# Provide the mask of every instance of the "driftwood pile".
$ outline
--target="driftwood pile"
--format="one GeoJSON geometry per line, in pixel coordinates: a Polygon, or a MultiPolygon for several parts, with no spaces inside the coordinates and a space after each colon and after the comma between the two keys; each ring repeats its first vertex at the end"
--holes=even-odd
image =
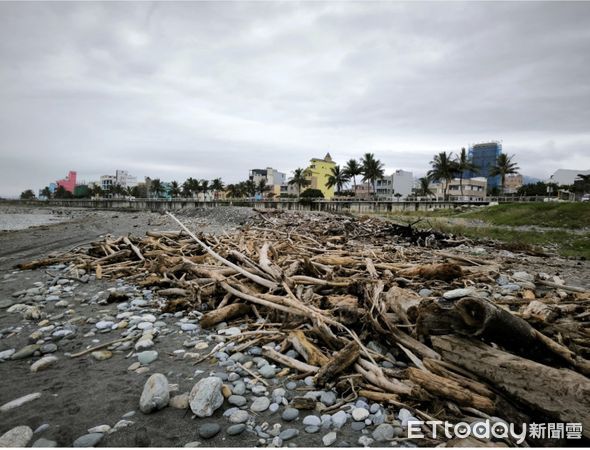
{"type": "MultiPolygon", "coordinates": [[[[523,282],[517,295],[493,297],[500,287],[495,281],[502,271],[498,259],[466,257],[442,248],[458,244],[446,236],[423,232],[375,219],[263,212],[233,235],[195,235],[173,216],[182,231],[148,232],[144,238],[126,237],[105,239],[85,248],[19,266],[28,269],[64,262],[94,272],[97,277],[124,277],[140,286],[153,288],[164,300],[163,311],[196,310],[203,313],[199,324],[206,329],[221,323],[248,325],[240,335],[229,337],[235,344],[232,351],[240,351],[254,345],[263,347],[263,355],[286,368],[278,376],[294,379],[313,375],[317,386],[336,387],[346,402],[358,396],[408,409],[421,420],[473,420],[499,417],[510,423],[553,422],[583,423],[583,436],[590,437],[590,379],[590,338],[587,327],[590,314],[590,295],[586,290],[538,279],[523,282]],[[285,355],[291,347],[302,357],[296,359],[285,355]],[[428,298],[417,294],[424,287],[433,292],[428,298]],[[459,294],[442,296],[452,290],[459,294]]],[[[315,402],[303,397],[292,400],[297,407],[315,407],[315,402]]]]}

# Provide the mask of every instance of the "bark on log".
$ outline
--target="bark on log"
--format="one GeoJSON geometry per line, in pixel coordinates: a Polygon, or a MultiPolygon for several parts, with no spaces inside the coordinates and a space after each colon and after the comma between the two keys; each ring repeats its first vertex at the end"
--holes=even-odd
{"type": "Polygon", "coordinates": [[[316,384],[323,386],[349,367],[358,359],[360,352],[359,346],[356,342],[352,341],[334,355],[328,363],[321,367],[316,377],[316,384]]]}
{"type": "Polygon", "coordinates": [[[453,336],[432,336],[432,344],[442,354],[443,358],[461,366],[482,378],[514,399],[543,414],[564,422],[582,423],[584,436],[590,439],[590,380],[579,373],[566,369],[558,369],[534,362],[491,347],[481,342],[453,336]]]}
{"type": "Polygon", "coordinates": [[[251,308],[250,305],[241,303],[236,303],[219,308],[218,308],[203,315],[199,322],[203,329],[209,328],[219,323],[230,320],[237,317],[240,317],[250,312],[251,308]]]}
{"type": "Polygon", "coordinates": [[[297,330],[290,333],[288,337],[288,340],[297,352],[302,355],[308,364],[321,367],[329,362],[329,358],[325,355],[312,343],[307,339],[304,332],[300,330],[297,330]]]}
{"type": "Polygon", "coordinates": [[[408,368],[407,372],[410,380],[432,394],[446,398],[451,400],[462,406],[472,407],[492,415],[495,411],[494,403],[491,399],[478,394],[461,385],[454,380],[415,368],[408,368]]]}
{"type": "Polygon", "coordinates": [[[449,263],[445,263],[443,264],[428,264],[402,270],[398,272],[399,275],[407,277],[419,277],[425,279],[433,279],[445,281],[451,281],[462,276],[463,272],[460,265],[449,263]]]}
{"type": "Polygon", "coordinates": [[[266,346],[262,348],[262,354],[268,358],[273,360],[283,365],[294,369],[300,372],[305,373],[315,373],[319,371],[319,367],[310,365],[303,362],[282,354],[269,347],[266,346]]]}
{"type": "Polygon", "coordinates": [[[413,291],[394,286],[392,286],[385,296],[385,301],[390,310],[398,315],[403,323],[410,324],[415,322],[417,315],[417,308],[423,298],[421,297],[413,291]]]}

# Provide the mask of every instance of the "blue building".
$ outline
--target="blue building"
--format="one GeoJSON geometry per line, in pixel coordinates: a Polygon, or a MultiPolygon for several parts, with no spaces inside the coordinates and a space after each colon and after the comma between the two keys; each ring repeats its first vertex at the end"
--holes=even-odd
{"type": "Polygon", "coordinates": [[[466,171],[464,175],[465,178],[482,177],[487,178],[487,185],[489,190],[499,187],[501,180],[500,176],[489,176],[492,169],[496,164],[498,157],[502,152],[502,145],[498,142],[490,142],[488,143],[475,144],[469,147],[468,156],[469,160],[478,168],[478,172],[466,171]]]}

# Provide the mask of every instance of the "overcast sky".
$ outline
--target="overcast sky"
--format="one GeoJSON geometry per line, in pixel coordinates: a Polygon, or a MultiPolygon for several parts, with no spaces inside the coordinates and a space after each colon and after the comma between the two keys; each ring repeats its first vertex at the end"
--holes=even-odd
{"type": "Polygon", "coordinates": [[[246,179],[249,169],[271,166],[286,173],[329,151],[338,164],[371,151],[385,163],[388,172],[401,168],[423,176],[434,153],[488,140],[502,140],[505,153],[514,154],[524,174],[544,178],[558,168],[590,169],[590,3],[487,2],[483,3],[314,2],[76,3],[1,3],[0,11],[0,196],[16,195],[26,188],[38,189],[74,170],[87,182],[120,168],[137,175],[172,180],[222,177],[225,183],[246,179]]]}

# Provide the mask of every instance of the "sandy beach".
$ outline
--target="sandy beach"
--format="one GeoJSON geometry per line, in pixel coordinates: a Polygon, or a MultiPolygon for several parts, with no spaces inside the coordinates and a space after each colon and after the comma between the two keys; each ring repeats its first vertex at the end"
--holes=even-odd
{"type": "MultiPolygon", "coordinates": [[[[163,214],[78,210],[52,213],[60,217],[60,222],[0,234],[0,405],[30,394],[40,394],[34,400],[0,413],[0,434],[23,424],[35,431],[30,443],[70,446],[96,438],[95,446],[219,446],[238,447],[271,446],[280,435],[284,446],[324,446],[326,436],[335,433],[333,444],[339,446],[381,446],[390,444],[374,437],[380,423],[391,423],[391,432],[401,437],[402,429],[398,420],[399,408],[393,410],[376,403],[357,400],[355,407],[370,412],[369,423],[349,422],[332,432],[334,416],[315,415],[312,411],[299,411],[297,419],[285,418],[287,401],[295,395],[315,391],[303,380],[290,384],[270,376],[267,388],[259,389],[250,384],[247,374],[232,371],[228,355],[215,354],[217,365],[208,360],[197,363],[186,355],[196,351],[205,354],[214,349],[223,326],[203,332],[198,325],[198,315],[193,313],[162,314],[152,292],[119,280],[96,280],[93,274],[81,272],[79,280],[73,280],[58,266],[29,271],[14,270],[15,264],[82,245],[107,234],[143,236],[146,231],[179,229],[163,214]],[[218,409],[208,419],[194,419],[190,409],[186,409],[186,396],[201,377],[215,375],[232,385],[235,404],[218,409]],[[132,324],[158,329],[153,345],[143,351],[150,362],[141,365],[131,342],[120,342],[109,354],[75,357],[70,356],[91,347],[120,338],[119,331],[132,324]],[[154,373],[164,374],[170,384],[171,397],[177,396],[178,407],[168,407],[151,415],[139,411],[139,400],[146,381],[154,373]],[[48,369],[32,373],[31,366],[41,358],[54,357],[48,369]],[[109,294],[115,292],[126,296],[126,301],[108,303],[109,294]],[[250,410],[258,398],[269,402],[257,411],[250,410]],[[249,412],[247,424],[237,417],[245,410],[249,412]],[[13,354],[25,351],[22,359],[11,360],[13,354]]],[[[556,258],[523,257],[504,269],[557,273],[568,283],[588,286],[589,272],[588,262],[556,258]]],[[[181,213],[182,220],[196,232],[230,232],[255,214],[251,209],[229,208],[181,213]]],[[[242,363],[260,364],[259,349],[252,348],[239,357],[242,363]]],[[[327,407],[335,401],[327,390],[316,394],[327,407]]],[[[416,446],[421,442],[403,440],[395,441],[399,446],[416,446]]]]}

